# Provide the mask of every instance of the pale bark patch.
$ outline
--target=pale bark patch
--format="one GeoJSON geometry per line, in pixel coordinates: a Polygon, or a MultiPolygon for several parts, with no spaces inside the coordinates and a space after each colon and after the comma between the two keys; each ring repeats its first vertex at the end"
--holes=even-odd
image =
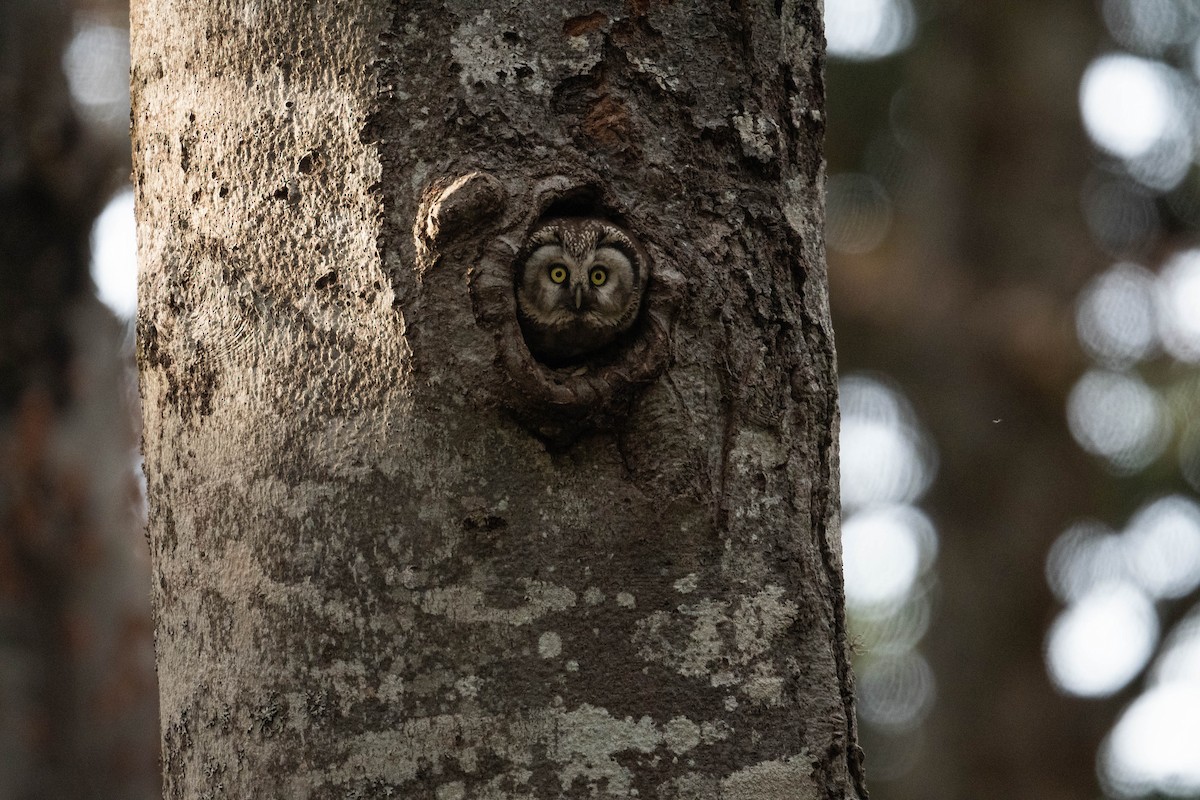
{"type": "Polygon", "coordinates": [[[722,783],[721,800],[779,800],[784,797],[790,800],[814,800],[820,796],[811,777],[811,763],[807,756],[801,755],[782,759],[763,762],[741,770],[726,778],[722,783]]]}
{"type": "Polygon", "coordinates": [[[469,586],[451,586],[432,589],[425,592],[421,605],[422,610],[430,614],[445,616],[457,623],[473,623],[519,625],[527,625],[552,612],[565,610],[575,605],[577,596],[575,592],[567,588],[529,579],[523,579],[527,600],[524,606],[512,608],[497,608],[489,606],[484,602],[484,594],[479,589],[469,586]]]}
{"type": "MultiPolygon", "coordinates": [[[[698,723],[679,716],[660,726],[649,717],[615,717],[605,709],[585,704],[573,709],[553,708],[520,720],[483,715],[460,714],[410,720],[396,730],[363,735],[345,743],[348,756],[339,769],[295,777],[292,784],[296,798],[307,797],[316,778],[334,785],[348,782],[365,771],[397,784],[413,779],[422,765],[431,765],[436,775],[452,767],[470,775],[477,771],[482,750],[501,755],[514,766],[494,780],[518,787],[529,782],[531,775],[522,765],[533,763],[537,753],[543,751],[557,766],[557,776],[563,793],[582,786],[593,792],[611,796],[628,796],[634,775],[619,759],[632,753],[653,754],[656,759],[674,759],[697,747],[728,739],[731,729],[722,721],[698,723]]],[[[752,786],[784,773],[770,765],[760,765],[760,771],[744,777],[742,782],[752,786]]],[[[509,800],[517,800],[528,795],[496,789],[477,796],[509,800]]],[[[734,794],[730,800],[777,800],[790,794],[770,798],[766,795],[734,794]]],[[[456,780],[443,783],[439,790],[454,793],[456,780]]]]}
{"type": "Polygon", "coordinates": [[[799,607],[786,598],[782,587],[768,586],[759,592],[730,601],[704,600],[678,606],[673,613],[657,611],[639,622],[635,642],[643,659],[666,665],[687,677],[704,679],[713,687],[736,686],[754,701],[776,703],[781,700],[783,681],[769,657],[798,615],[799,607]]]}

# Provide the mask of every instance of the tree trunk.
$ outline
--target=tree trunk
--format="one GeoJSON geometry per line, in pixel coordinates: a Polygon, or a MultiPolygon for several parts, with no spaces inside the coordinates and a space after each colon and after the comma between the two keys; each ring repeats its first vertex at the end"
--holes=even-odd
{"type": "Polygon", "coordinates": [[[141,265],[139,332],[167,797],[567,798],[596,796],[757,800],[864,797],[843,622],[838,517],[835,374],[822,246],[822,30],[817,2],[594,5],[567,14],[539,3],[227,3],[144,0],[134,5],[134,141],[141,265]],[[628,230],[651,260],[649,287],[638,321],[613,350],[556,370],[532,358],[516,318],[515,271],[527,235],[543,218],[602,217],[628,230]]]}

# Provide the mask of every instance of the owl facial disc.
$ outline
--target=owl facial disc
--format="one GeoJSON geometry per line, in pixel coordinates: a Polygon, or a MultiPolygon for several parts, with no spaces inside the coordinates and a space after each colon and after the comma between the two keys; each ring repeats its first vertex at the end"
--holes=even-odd
{"type": "Polygon", "coordinates": [[[516,290],[519,320],[527,343],[536,358],[555,366],[579,361],[613,343],[635,323],[643,299],[648,268],[643,250],[623,228],[601,218],[582,217],[553,219],[541,224],[531,233],[518,269],[516,290]]]}

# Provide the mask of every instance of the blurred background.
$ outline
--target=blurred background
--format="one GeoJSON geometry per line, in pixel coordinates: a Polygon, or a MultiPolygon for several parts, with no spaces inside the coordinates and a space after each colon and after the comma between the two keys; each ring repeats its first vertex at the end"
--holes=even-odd
{"type": "MultiPolygon", "coordinates": [[[[1200,99],[1200,3],[1189,0],[825,0],[828,46],[827,245],[841,375],[843,546],[868,782],[876,800],[1200,798],[1200,99]]],[[[157,796],[157,728],[131,332],[135,303],[134,226],[129,177],[127,8],[118,0],[0,0],[0,798],[148,798],[157,796]]]]}
{"type": "Polygon", "coordinates": [[[827,242],[842,391],[843,544],[868,778],[876,798],[1200,798],[1200,248],[1200,104],[1200,3],[1190,0],[826,0],[828,128],[827,242]]]}

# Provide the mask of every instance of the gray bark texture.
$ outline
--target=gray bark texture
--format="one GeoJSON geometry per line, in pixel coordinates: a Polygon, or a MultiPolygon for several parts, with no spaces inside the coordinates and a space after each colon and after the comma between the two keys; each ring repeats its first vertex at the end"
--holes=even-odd
{"type": "Polygon", "coordinates": [[[827,800],[864,797],[843,620],[837,490],[835,369],[822,245],[823,39],[816,1],[704,3],[328,2],[142,0],[133,5],[134,152],[141,256],[139,344],[154,571],[166,797],[536,799],[604,796],[699,800],[827,800]],[[554,370],[531,357],[515,317],[514,264],[526,235],[543,217],[608,217],[638,237],[653,263],[641,318],[615,350],[584,364],[554,370]]]}

